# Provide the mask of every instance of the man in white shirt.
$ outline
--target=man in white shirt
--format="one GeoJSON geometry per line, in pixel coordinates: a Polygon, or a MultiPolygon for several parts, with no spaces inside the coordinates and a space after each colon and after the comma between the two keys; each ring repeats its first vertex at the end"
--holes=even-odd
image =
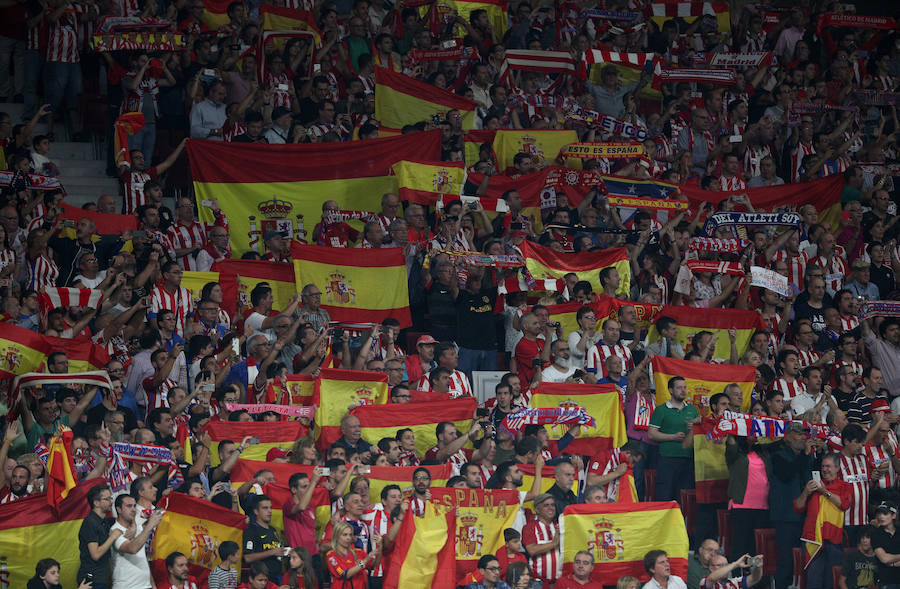
{"type": "Polygon", "coordinates": [[[831,388],[828,384],[823,387],[822,370],[820,366],[810,365],[803,370],[803,381],[807,389],[792,400],[790,412],[794,419],[800,419],[800,416],[810,410],[815,410],[821,418],[820,423],[824,423],[830,408],[829,399],[831,388]]]}
{"type": "Polygon", "coordinates": [[[541,372],[541,382],[556,383],[561,383],[573,375],[576,369],[569,366],[570,356],[570,348],[567,340],[557,340],[552,342],[551,347],[551,355],[553,359],[553,364],[541,372]]]}
{"type": "Polygon", "coordinates": [[[651,550],[644,557],[644,568],[651,577],[649,581],[643,585],[643,589],[687,589],[687,585],[683,579],[675,575],[671,575],[671,570],[666,551],[661,550],[651,550]]]}
{"type": "Polygon", "coordinates": [[[111,529],[119,529],[123,533],[114,541],[112,555],[112,589],[149,589],[154,586],[145,550],[146,545],[152,533],[160,523],[163,514],[162,510],[154,510],[142,526],[135,521],[137,510],[137,502],[129,495],[123,494],[116,497],[115,508],[117,519],[111,529]],[[125,535],[134,527],[134,534],[130,540],[125,535]]]}

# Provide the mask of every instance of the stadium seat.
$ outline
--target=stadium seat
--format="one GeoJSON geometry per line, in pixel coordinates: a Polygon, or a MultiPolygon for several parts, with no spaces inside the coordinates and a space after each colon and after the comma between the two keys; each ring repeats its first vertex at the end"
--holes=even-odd
{"type": "Polygon", "coordinates": [[[657,472],[655,469],[646,469],[644,472],[644,488],[645,486],[644,501],[655,501],[655,488],[657,472]]]}
{"type": "Polygon", "coordinates": [[[755,553],[764,556],[763,571],[764,575],[774,575],[776,571],[777,559],[777,550],[775,529],[771,528],[762,528],[754,530],[755,542],[755,553]]]}
{"type": "Polygon", "coordinates": [[[839,582],[842,572],[842,567],[837,565],[832,567],[833,579],[833,588],[836,589],[839,587],[839,582]]]}
{"type": "Polygon", "coordinates": [[[696,526],[697,511],[696,490],[692,489],[682,489],[680,497],[681,508],[685,518],[685,523],[689,537],[694,537],[696,526]]]}
{"type": "Polygon", "coordinates": [[[793,585],[801,589],[806,589],[805,559],[804,550],[799,547],[793,547],[793,567],[794,571],[793,578],[793,585]]]}
{"type": "Polygon", "coordinates": [[[728,554],[731,547],[732,535],[733,531],[730,511],[726,509],[718,509],[716,514],[717,518],[718,540],[721,550],[726,554],[728,554]]]}

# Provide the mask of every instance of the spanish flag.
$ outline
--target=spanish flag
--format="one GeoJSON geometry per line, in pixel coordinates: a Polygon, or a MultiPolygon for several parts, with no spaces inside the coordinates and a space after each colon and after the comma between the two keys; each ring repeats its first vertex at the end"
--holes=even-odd
{"type": "Polygon", "coordinates": [[[227,14],[227,7],[234,0],[205,0],[204,4],[205,10],[202,19],[209,29],[214,31],[229,23],[229,18],[227,14]]]}
{"type": "MultiPolygon", "coordinates": [[[[473,10],[484,9],[487,13],[492,27],[498,39],[502,39],[506,32],[508,27],[507,17],[508,3],[506,0],[479,0],[475,1],[463,0],[441,0],[439,4],[449,6],[453,12],[468,21],[473,10]]],[[[428,2],[420,6],[420,16],[424,17],[432,3],[428,2]]],[[[461,27],[457,27],[457,36],[462,37],[465,33],[461,27]]]]}
{"type": "MultiPolygon", "coordinates": [[[[457,109],[462,117],[462,126],[465,131],[474,127],[476,104],[471,100],[404,75],[384,68],[376,67],[375,72],[376,87],[375,96],[376,117],[384,126],[399,129],[407,125],[429,120],[435,115],[444,120],[448,111],[457,109]]],[[[394,161],[402,159],[423,159],[423,153],[411,158],[395,156],[394,161]]],[[[432,158],[425,158],[436,162],[440,160],[440,156],[432,158]]],[[[416,133],[408,136],[420,136],[416,133]]]]}
{"type": "MultiPolygon", "coordinates": [[[[76,224],[80,219],[85,218],[91,219],[95,225],[95,234],[100,235],[118,235],[128,230],[138,230],[138,220],[136,216],[132,215],[108,214],[90,211],[62,202],[57,206],[62,208],[61,218],[76,224]]],[[[75,238],[74,228],[65,228],[61,236],[75,238]]]]}
{"type": "Polygon", "coordinates": [[[328,311],[332,320],[363,323],[368,322],[378,323],[389,317],[399,320],[401,328],[411,326],[407,282],[407,271],[401,248],[365,249],[352,250],[294,243],[291,248],[297,292],[307,283],[314,283],[323,291],[322,307],[328,311]]]}
{"type": "Polygon", "coordinates": [[[173,552],[181,552],[187,557],[190,574],[197,578],[199,585],[204,585],[212,569],[221,562],[216,549],[223,541],[232,541],[242,546],[243,530],[246,529],[245,516],[205,500],[178,493],[172,493],[161,499],[157,506],[165,511],[161,521],[155,532],[151,549],[152,556],[151,569],[157,585],[164,584],[168,579],[168,574],[165,564],[165,557],[173,552]]]}
{"type": "Polygon", "coordinates": [[[35,565],[41,559],[51,556],[60,563],[60,584],[65,587],[75,587],[77,571],[80,565],[79,545],[77,539],[81,524],[91,511],[86,499],[89,490],[95,485],[105,483],[104,479],[98,478],[81,483],[71,490],[67,497],[60,502],[58,510],[54,510],[48,503],[47,495],[42,493],[0,506],[0,551],[3,567],[1,580],[4,587],[15,588],[24,588],[35,573],[35,565]]]}
{"type": "Polygon", "coordinates": [[[273,448],[279,448],[283,450],[290,450],[297,439],[308,435],[308,428],[298,421],[260,422],[243,422],[209,421],[206,427],[212,441],[210,449],[210,462],[212,466],[219,466],[218,447],[221,442],[229,440],[240,446],[243,439],[248,436],[259,438],[259,443],[248,447],[241,456],[249,460],[264,460],[268,451],[273,448]]]}
{"type": "Polygon", "coordinates": [[[617,318],[619,310],[622,306],[630,306],[634,308],[638,319],[638,324],[645,327],[653,324],[660,314],[664,305],[646,303],[642,303],[614,298],[601,293],[591,305],[595,310],[598,326],[602,326],[603,322],[608,318],[617,318]]]}
{"type": "Polygon", "coordinates": [[[58,511],[61,503],[77,484],[72,448],[73,432],[67,427],[61,425],[61,430],[52,439],[49,446],[49,454],[47,462],[47,502],[54,510],[58,511]]]}
{"type": "MultiPolygon", "coordinates": [[[[582,426],[580,436],[564,448],[566,453],[592,455],[604,448],[618,448],[625,444],[627,439],[621,395],[613,384],[594,385],[559,383],[541,383],[534,392],[529,403],[531,408],[566,409],[584,409],[595,421],[595,427],[582,426]]],[[[567,425],[552,425],[547,428],[551,440],[558,440],[569,430],[567,425]]]]}
{"type": "MultiPolygon", "coordinates": [[[[285,463],[269,462],[239,458],[231,471],[230,478],[232,486],[236,489],[254,478],[256,474],[262,470],[271,470],[275,478],[274,483],[267,484],[262,490],[264,494],[271,498],[273,510],[272,526],[280,532],[284,532],[283,515],[283,507],[291,497],[289,482],[292,475],[296,473],[305,473],[311,480],[314,466],[285,463]]],[[[311,502],[314,508],[316,533],[317,537],[321,535],[331,518],[331,503],[329,491],[323,487],[315,490],[311,502]]]]}
{"type": "MultiPolygon", "coordinates": [[[[737,330],[736,348],[739,357],[745,353],[755,330],[766,329],[764,324],[757,310],[749,310],[709,308],[701,309],[684,306],[665,305],[658,312],[656,317],[668,316],[678,322],[678,340],[687,351],[695,334],[700,331],[709,331],[718,336],[714,354],[715,358],[726,359],[730,358],[730,342],[727,331],[733,327],[737,330]]],[[[651,329],[647,340],[651,343],[659,339],[658,330],[651,329]]]]}
{"type": "Polygon", "coordinates": [[[652,15],[651,19],[661,29],[665,21],[678,17],[690,24],[705,15],[713,15],[716,19],[719,33],[731,31],[729,4],[723,1],[693,2],[682,0],[665,0],[662,2],[654,3],[649,6],[652,15]]]}
{"type": "MultiPolygon", "coordinates": [[[[498,169],[502,171],[513,166],[513,159],[519,153],[525,153],[531,156],[533,162],[538,164],[553,165],[562,147],[569,144],[578,142],[577,133],[573,130],[564,130],[502,129],[497,131],[493,141],[493,147],[497,160],[498,169]]],[[[581,168],[581,161],[571,157],[568,162],[569,166],[575,168],[581,168]]]]}
{"type": "Polygon", "coordinates": [[[493,143],[497,130],[470,130],[465,133],[464,138],[464,157],[466,166],[470,167],[476,164],[479,160],[481,146],[485,143],[491,144],[491,150],[493,154],[493,143]]]}
{"type": "Polygon", "coordinates": [[[362,438],[373,445],[385,437],[394,437],[399,429],[409,428],[415,433],[417,453],[421,456],[437,444],[435,429],[440,421],[451,421],[461,433],[467,432],[471,427],[477,405],[477,399],[469,397],[422,403],[390,404],[375,405],[369,404],[354,408],[352,412],[360,421],[362,429],[362,438]]]}
{"type": "Polygon", "coordinates": [[[698,504],[723,503],[728,501],[727,493],[729,474],[725,458],[725,439],[707,439],[707,434],[717,422],[714,418],[707,417],[693,429],[693,439],[696,498],[698,504]]]}
{"type": "Polygon", "coordinates": [[[461,162],[424,162],[404,160],[396,163],[392,167],[397,177],[399,190],[399,199],[426,206],[434,206],[442,195],[460,195],[465,179],[465,164],[461,162]]]}
{"type": "Polygon", "coordinates": [[[287,374],[284,385],[286,386],[290,395],[290,405],[297,406],[310,406],[313,404],[314,390],[314,378],[308,374],[287,374]]]}
{"type": "MultiPolygon", "coordinates": [[[[536,468],[534,464],[518,464],[517,466],[523,477],[523,481],[519,490],[525,491],[529,491],[534,483],[534,478],[536,474],[536,468]]],[[[549,465],[545,465],[541,472],[541,493],[547,492],[555,484],[554,473],[554,466],[549,465]]],[[[533,501],[530,500],[521,504],[526,511],[533,513],[533,501]]],[[[578,496],[580,483],[576,476],[572,490],[578,496]]]]}
{"type": "Polygon", "coordinates": [[[212,270],[219,273],[219,282],[223,292],[222,308],[234,316],[237,308],[251,308],[250,293],[259,283],[265,282],[272,288],[273,308],[277,310],[286,308],[294,296],[302,287],[297,287],[293,266],[288,263],[274,262],[258,260],[234,260],[230,259],[213,264],[212,270]]]}
{"type": "Polygon", "coordinates": [[[69,372],[88,372],[102,369],[109,360],[109,355],[103,347],[93,343],[88,339],[73,339],[59,338],[41,335],[33,331],[10,324],[5,324],[0,339],[0,347],[3,351],[0,361],[0,378],[9,379],[28,372],[38,372],[50,354],[59,351],[65,351],[69,361],[69,372]]]}
{"type": "Polygon", "coordinates": [[[145,125],[145,117],[143,113],[139,112],[129,112],[118,117],[114,123],[114,140],[115,160],[117,166],[126,165],[130,168],[131,164],[131,160],[128,137],[133,135],[140,131],[145,125]]]}
{"type": "Polygon", "coordinates": [[[808,565],[822,547],[824,541],[840,543],[843,537],[844,511],[836,506],[822,494],[816,493],[807,500],[807,512],[801,539],[804,544],[806,558],[804,568],[808,567],[808,565]]]}
{"type": "Polygon", "coordinates": [[[426,502],[424,517],[405,517],[395,541],[393,550],[387,555],[384,589],[405,589],[411,587],[426,589],[454,589],[456,585],[456,550],[456,510],[436,505],[432,502],[426,502]]]}
{"type": "Polygon", "coordinates": [[[513,526],[519,509],[519,496],[516,490],[455,489],[435,487],[433,483],[430,489],[433,502],[448,508],[456,508],[456,574],[458,578],[476,570],[478,561],[483,555],[494,554],[505,545],[504,530],[513,526]]]}
{"type": "Polygon", "coordinates": [[[709,416],[709,399],[712,395],[723,392],[729,384],[735,383],[740,386],[743,394],[742,411],[749,412],[752,392],[756,376],[756,369],[751,366],[706,363],[667,358],[658,355],[651,358],[651,367],[656,390],[656,405],[660,406],[669,400],[668,384],[669,379],[675,376],[685,377],[687,388],[686,402],[695,405],[702,416],[709,416]]]}
{"type": "Polygon", "coordinates": [[[340,424],[342,418],[350,408],[365,405],[384,405],[388,400],[387,375],[373,372],[335,369],[322,369],[315,381],[313,404],[316,408],[315,433],[319,448],[323,450],[341,437],[340,424]]]}
{"type": "Polygon", "coordinates": [[[528,270],[534,279],[561,278],[572,271],[577,274],[579,280],[586,280],[592,284],[594,292],[603,292],[599,277],[600,270],[613,266],[618,272],[621,280],[617,294],[627,297],[630,287],[630,262],[625,248],[617,248],[595,252],[567,253],[559,252],[547,247],[526,241],[520,246],[528,270]]]}
{"type": "Polygon", "coordinates": [[[571,302],[547,306],[550,316],[550,321],[560,323],[567,334],[580,329],[576,318],[578,310],[584,305],[576,301],[571,302]]]}
{"type": "Polygon", "coordinates": [[[564,574],[572,572],[574,557],[578,551],[587,549],[594,554],[595,563],[591,576],[592,580],[602,583],[625,576],[633,576],[643,581],[649,578],[643,566],[643,556],[652,549],[666,550],[671,568],[671,574],[687,578],[689,542],[683,515],[677,502],[664,502],[577,504],[567,506],[560,520],[561,545],[564,574]]]}
{"type": "MultiPolygon", "coordinates": [[[[202,272],[200,271],[183,271],[181,285],[191,291],[191,296],[194,301],[195,305],[199,303],[203,287],[210,282],[219,282],[220,277],[219,272],[209,271],[202,272]]],[[[226,302],[223,297],[223,302],[221,306],[224,308],[226,302]]]]}
{"type": "Polygon", "coordinates": [[[313,31],[316,46],[322,45],[322,35],[315,23],[315,18],[311,13],[305,10],[290,8],[282,6],[263,5],[259,6],[260,28],[269,31],[313,31]]]}
{"type": "Polygon", "coordinates": [[[202,200],[217,198],[222,209],[229,212],[230,236],[234,259],[251,250],[264,254],[263,234],[271,230],[287,231],[292,235],[300,234],[300,224],[308,234],[321,218],[322,195],[326,194],[344,210],[378,211],[382,194],[397,191],[396,178],[391,176],[391,164],[404,159],[439,161],[441,156],[441,131],[434,131],[354,142],[277,145],[252,145],[189,139],[187,146],[196,198],[202,221],[213,222],[212,212],[199,204],[202,200]]]}

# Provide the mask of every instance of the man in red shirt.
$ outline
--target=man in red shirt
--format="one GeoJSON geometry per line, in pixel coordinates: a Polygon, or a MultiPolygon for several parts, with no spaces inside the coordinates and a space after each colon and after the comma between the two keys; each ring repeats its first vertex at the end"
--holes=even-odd
{"type": "Polygon", "coordinates": [[[515,351],[516,369],[521,381],[531,383],[535,373],[536,362],[543,366],[549,363],[550,353],[550,347],[546,345],[549,340],[551,328],[549,324],[545,325],[542,333],[539,320],[536,314],[529,312],[521,318],[520,323],[523,332],[523,336],[516,346],[515,351]]]}
{"type": "Polygon", "coordinates": [[[530,558],[531,568],[535,578],[542,581],[545,589],[561,577],[562,557],[560,546],[560,536],[558,524],[554,521],[556,517],[556,503],[552,494],[544,493],[537,496],[533,503],[537,518],[523,527],[522,534],[522,541],[530,558]]]}
{"type": "Polygon", "coordinates": [[[576,553],[573,562],[573,572],[563,576],[554,586],[554,589],[570,589],[574,588],[583,589],[602,589],[602,584],[596,581],[589,580],[594,566],[594,559],[592,553],[585,550],[576,553]]]}
{"type": "Polygon", "coordinates": [[[166,582],[158,585],[158,589],[198,589],[197,579],[189,575],[188,562],[186,556],[180,552],[173,552],[166,557],[165,561],[168,573],[168,578],[166,582]]]}

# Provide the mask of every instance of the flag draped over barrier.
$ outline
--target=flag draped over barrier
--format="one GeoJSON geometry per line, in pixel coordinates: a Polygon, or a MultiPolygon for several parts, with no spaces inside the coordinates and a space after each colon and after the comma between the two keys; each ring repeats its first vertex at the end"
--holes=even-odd
{"type": "MultiPolygon", "coordinates": [[[[566,453],[592,455],[602,448],[621,447],[627,440],[621,396],[615,386],[610,384],[593,385],[560,383],[541,383],[534,392],[529,403],[530,407],[538,409],[544,408],[581,410],[594,419],[594,426],[585,424],[579,436],[565,448],[566,453]]],[[[550,425],[547,429],[551,440],[558,440],[567,432],[571,424],[550,425]]]]}

